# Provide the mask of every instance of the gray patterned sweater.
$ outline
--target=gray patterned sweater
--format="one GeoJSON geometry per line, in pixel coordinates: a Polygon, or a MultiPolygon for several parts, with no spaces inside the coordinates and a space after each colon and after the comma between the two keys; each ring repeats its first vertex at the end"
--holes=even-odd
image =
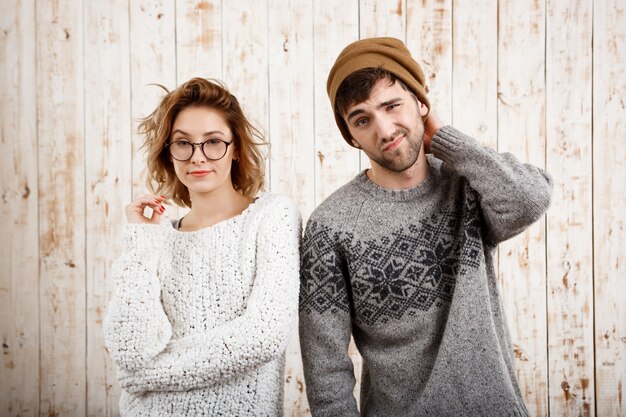
{"type": "Polygon", "coordinates": [[[448,126],[439,130],[432,140],[428,179],[409,190],[392,190],[381,188],[369,180],[364,172],[334,193],[315,210],[307,224],[301,254],[300,336],[309,403],[314,416],[358,416],[359,412],[352,392],[355,384],[352,363],[346,351],[352,334],[363,359],[361,402],[361,416],[528,416],[516,379],[511,342],[498,289],[493,257],[497,244],[519,233],[542,216],[550,204],[552,182],[543,170],[520,162],[510,154],[496,152],[480,145],[473,139],[448,126]]]}

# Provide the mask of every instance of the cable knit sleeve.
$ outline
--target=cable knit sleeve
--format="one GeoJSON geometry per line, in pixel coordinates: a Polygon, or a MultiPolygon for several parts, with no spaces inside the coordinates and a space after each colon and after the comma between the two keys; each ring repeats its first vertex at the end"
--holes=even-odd
{"type": "Polygon", "coordinates": [[[245,313],[224,325],[212,329],[205,333],[172,340],[165,350],[143,368],[135,371],[122,373],[120,381],[123,388],[134,393],[149,391],[179,391],[207,387],[242,375],[283,355],[297,314],[299,283],[299,245],[301,233],[301,220],[297,205],[286,198],[274,196],[276,203],[257,213],[259,225],[256,240],[256,275],[245,313]]]}
{"type": "Polygon", "coordinates": [[[161,289],[157,274],[157,268],[160,251],[163,245],[164,231],[160,225],[147,225],[128,224],[123,235],[123,254],[112,264],[112,275],[114,286],[114,295],[108,307],[104,323],[104,335],[106,345],[115,364],[121,369],[131,370],[140,368],[157,355],[164,350],[171,337],[172,330],[160,300],[161,289]]]}
{"type": "Polygon", "coordinates": [[[493,245],[515,236],[540,218],[550,206],[552,190],[552,181],[550,176],[540,168],[519,162],[511,153],[499,153],[492,149],[482,146],[474,139],[449,126],[440,129],[434,136],[431,146],[434,156],[441,160],[449,167],[468,180],[471,187],[479,193],[482,212],[485,218],[487,238],[493,245]]]}

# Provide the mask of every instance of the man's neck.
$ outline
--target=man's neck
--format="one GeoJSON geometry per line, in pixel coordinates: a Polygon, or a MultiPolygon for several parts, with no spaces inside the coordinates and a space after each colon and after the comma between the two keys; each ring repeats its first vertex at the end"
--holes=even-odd
{"type": "Polygon", "coordinates": [[[404,171],[400,172],[395,172],[384,168],[372,161],[371,162],[372,167],[366,173],[367,177],[373,182],[383,188],[395,190],[408,189],[414,188],[423,182],[428,176],[429,165],[423,149],[422,149],[415,164],[404,171]]]}

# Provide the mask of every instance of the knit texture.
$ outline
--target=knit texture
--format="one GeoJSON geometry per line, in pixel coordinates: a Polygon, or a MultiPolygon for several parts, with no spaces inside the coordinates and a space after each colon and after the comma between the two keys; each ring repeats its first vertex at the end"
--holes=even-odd
{"type": "Polygon", "coordinates": [[[361,416],[528,416],[517,382],[511,344],[493,265],[497,244],[519,233],[542,216],[549,205],[552,185],[550,177],[541,169],[519,162],[510,154],[501,154],[481,146],[473,139],[448,126],[437,132],[432,143],[433,155],[427,155],[429,170],[427,179],[415,188],[404,190],[384,189],[373,183],[363,173],[334,193],[315,210],[308,222],[303,241],[301,256],[300,336],[308,398],[313,416],[358,416],[357,405],[352,393],[355,382],[352,363],[347,353],[351,334],[363,358],[361,402],[361,416]]]}
{"type": "Polygon", "coordinates": [[[327,91],[334,114],[336,123],[345,140],[350,146],[354,146],[351,135],[336,107],[336,95],[343,81],[356,71],[367,68],[376,68],[380,67],[392,73],[405,83],[416,95],[420,102],[424,104],[430,109],[430,104],[426,92],[425,77],[421,66],[415,61],[402,41],[389,37],[381,37],[377,38],[369,38],[356,41],[344,48],[337,58],[329,73],[327,81],[327,91]]]}
{"type": "Polygon", "coordinates": [[[124,253],[113,265],[114,296],[110,303],[104,325],[106,345],[118,370],[118,378],[123,389],[119,407],[123,416],[282,416],[283,380],[285,348],[296,320],[299,284],[299,243],[301,232],[301,219],[296,205],[285,197],[265,193],[238,216],[194,232],[179,232],[168,221],[157,225],[128,224],[124,233],[124,253]]]}

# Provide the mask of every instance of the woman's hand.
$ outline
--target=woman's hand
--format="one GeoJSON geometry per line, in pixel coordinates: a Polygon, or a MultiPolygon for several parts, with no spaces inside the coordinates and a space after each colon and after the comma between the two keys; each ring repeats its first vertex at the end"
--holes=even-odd
{"type": "Polygon", "coordinates": [[[160,216],[164,213],[165,209],[163,202],[167,199],[163,196],[159,196],[151,194],[147,194],[138,198],[130,204],[125,207],[127,218],[129,223],[143,224],[158,224],[160,221],[160,216]],[[153,211],[151,218],[144,216],[144,209],[149,206],[153,211]]]}

